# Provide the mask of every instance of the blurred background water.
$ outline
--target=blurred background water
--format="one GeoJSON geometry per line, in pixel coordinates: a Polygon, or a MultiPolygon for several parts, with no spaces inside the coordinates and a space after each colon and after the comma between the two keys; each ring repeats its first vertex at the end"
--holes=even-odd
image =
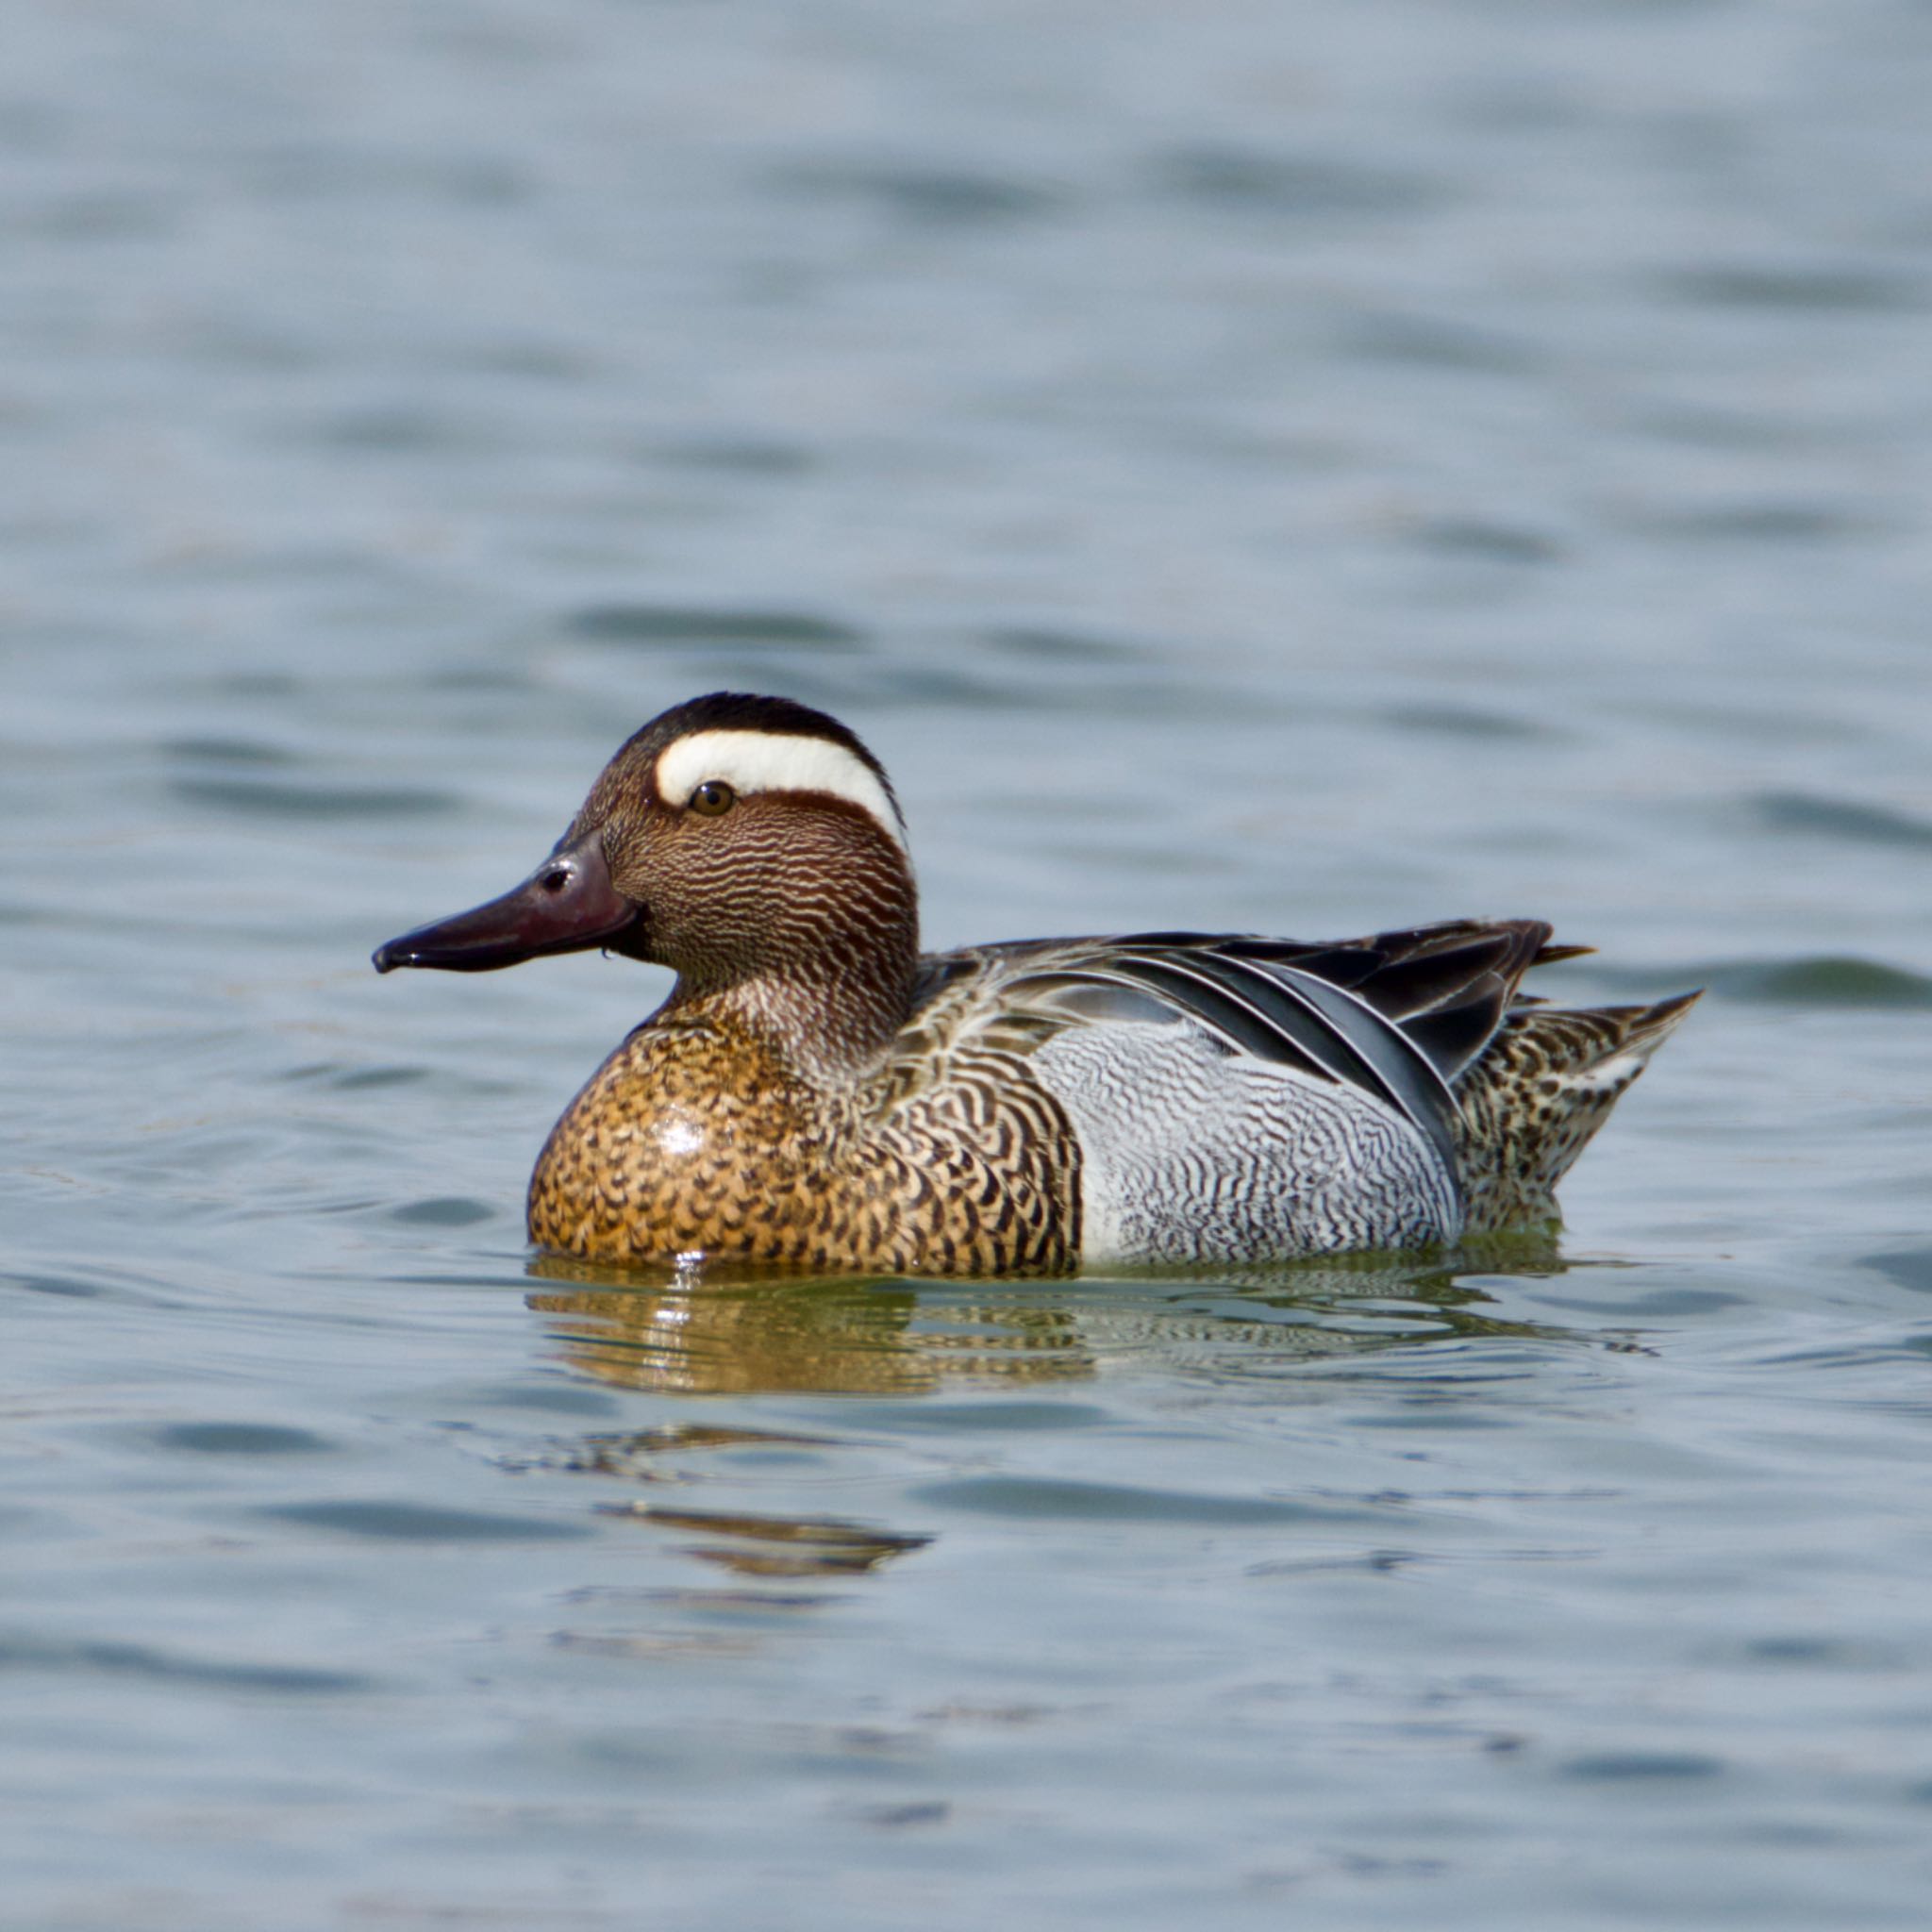
{"type": "Polygon", "coordinates": [[[1196,6],[479,0],[267,8],[228,0],[32,0],[9,13],[0,90],[0,983],[6,993],[0,1150],[0,1860],[8,1928],[453,1926],[1919,1926],[1932,1873],[1932,1608],[1927,614],[1932,472],[1932,12],[1917,0],[1201,0],[1196,6]],[[1572,1178],[1562,1247],[1174,1283],[626,1285],[525,1255],[520,1191],[549,1121],[664,980],[592,956],[472,981],[369,973],[375,941],[521,878],[621,737],[668,703],[732,684],[829,707],[873,741],[909,807],[931,942],[1176,924],[1336,936],[1457,913],[1541,914],[1603,954],[1544,976],[1566,998],[1713,991],[1572,1178]]]}

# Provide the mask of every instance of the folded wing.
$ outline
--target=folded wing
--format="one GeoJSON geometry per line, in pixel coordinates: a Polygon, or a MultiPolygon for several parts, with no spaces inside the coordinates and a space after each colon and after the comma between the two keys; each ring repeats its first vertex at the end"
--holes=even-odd
{"type": "Polygon", "coordinates": [[[912,1028],[930,1049],[958,1029],[1015,1049],[1065,1026],[1121,1021],[1192,1023],[1234,1053],[1290,1067],[1319,1079],[1367,1092],[1402,1114],[1454,1163],[1455,1083],[1523,1000],[1518,984],[1530,966],[1588,950],[1549,944],[1551,927],[1538,921],[1461,921],[1338,942],[1308,943],[1264,937],[1161,932],[1096,939],[1024,941],[933,958],[923,968],[912,1028]]]}

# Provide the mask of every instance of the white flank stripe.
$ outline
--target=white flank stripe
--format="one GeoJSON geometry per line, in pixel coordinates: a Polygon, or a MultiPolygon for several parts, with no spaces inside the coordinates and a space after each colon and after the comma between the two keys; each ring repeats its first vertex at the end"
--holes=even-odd
{"type": "Polygon", "coordinates": [[[675,741],[659,756],[655,775],[658,795],[668,805],[683,807],[699,785],[711,780],[723,781],[742,796],[767,791],[816,791],[842,799],[866,810],[904,851],[907,843],[903,824],[883,784],[870,767],[846,748],[824,739],[749,730],[719,729],[693,733],[675,741]]]}

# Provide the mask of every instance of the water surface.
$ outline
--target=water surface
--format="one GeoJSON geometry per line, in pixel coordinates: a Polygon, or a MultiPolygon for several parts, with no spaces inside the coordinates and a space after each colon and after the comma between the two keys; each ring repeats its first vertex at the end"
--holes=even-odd
{"type": "Polygon", "coordinates": [[[0,184],[9,238],[0,318],[0,973],[4,1916],[20,1927],[677,1926],[1918,1926],[1932,1871],[1932,1534],[1927,524],[1932,489],[1932,15],[1908,2],[1128,8],[487,4],[269,9],[29,8],[0,78],[0,184]],[[1562,1242],[1194,1278],[1037,1285],[617,1281],[525,1254],[520,1193],[548,1123],[664,979],[591,957],[475,979],[370,974],[375,941],[523,877],[620,737],[670,702],[726,684],[787,692],[846,717],[889,762],[909,810],[931,942],[1180,924],[1335,936],[1462,913],[1541,914],[1603,952],[1545,975],[1562,998],[1712,991],[1572,1179],[1562,1242]]]}

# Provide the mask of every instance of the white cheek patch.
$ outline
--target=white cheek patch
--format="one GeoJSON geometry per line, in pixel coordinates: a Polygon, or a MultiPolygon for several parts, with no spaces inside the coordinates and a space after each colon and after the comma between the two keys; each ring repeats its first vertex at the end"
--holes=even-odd
{"type": "Polygon", "coordinates": [[[659,756],[655,772],[658,793],[666,804],[682,808],[699,785],[710,779],[724,782],[741,796],[768,791],[817,791],[842,799],[864,809],[901,848],[906,849],[905,826],[877,774],[843,746],[824,739],[748,730],[719,729],[693,733],[675,741],[659,756]]]}

